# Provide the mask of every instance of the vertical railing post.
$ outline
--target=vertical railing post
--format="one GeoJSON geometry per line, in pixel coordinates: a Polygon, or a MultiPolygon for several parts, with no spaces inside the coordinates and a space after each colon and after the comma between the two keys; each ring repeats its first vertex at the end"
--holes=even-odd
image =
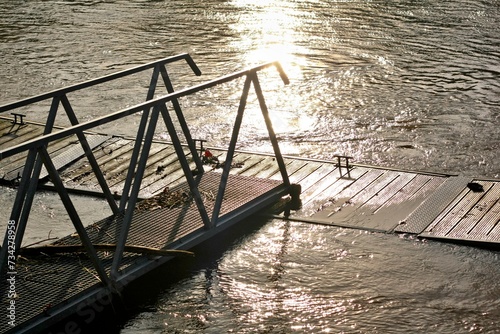
{"type": "MultiPolygon", "coordinates": [[[[148,119],[149,118],[150,108],[145,108],[142,115],[137,134],[136,139],[131,157],[129,166],[123,189],[119,207],[120,212],[123,212],[130,194],[130,189],[136,168],[137,162],[142,145],[144,135],[148,119]]],[[[146,99],[147,101],[152,99],[154,95],[157,85],[160,69],[158,64],[154,68],[149,87],[146,99]]]]}
{"type": "Polygon", "coordinates": [[[242,93],[238,110],[235,121],[226,159],[222,173],[218,191],[214,205],[212,216],[212,227],[216,227],[223,199],[224,194],[229,176],[229,173],[231,166],[240,129],[248,95],[252,78],[256,74],[252,72],[253,73],[248,74],[245,81],[242,93]]]}

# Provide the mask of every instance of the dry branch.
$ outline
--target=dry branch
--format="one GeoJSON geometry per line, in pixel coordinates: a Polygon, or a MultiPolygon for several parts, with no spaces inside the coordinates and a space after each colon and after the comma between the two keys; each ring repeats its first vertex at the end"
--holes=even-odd
{"type": "MultiPolygon", "coordinates": [[[[44,254],[50,255],[64,253],[77,253],[86,252],[84,245],[45,245],[43,246],[24,248],[20,248],[20,255],[24,255],[24,256],[44,254]]],[[[148,247],[132,245],[125,245],[125,252],[159,256],[194,256],[194,253],[186,250],[164,249],[157,249],[148,247]]],[[[98,251],[109,251],[113,252],[116,248],[116,244],[94,244],[93,247],[98,251]]]]}

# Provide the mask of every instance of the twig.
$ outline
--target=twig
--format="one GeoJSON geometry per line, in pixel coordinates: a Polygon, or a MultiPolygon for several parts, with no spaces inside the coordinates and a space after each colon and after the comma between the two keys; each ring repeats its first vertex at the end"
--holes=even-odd
{"type": "Polygon", "coordinates": [[[93,271],[89,269],[82,263],[80,258],[79,257],[79,262],[83,269],[87,271],[89,274],[93,275],[96,280],[100,281],[100,279],[93,271]]]}
{"type": "Polygon", "coordinates": [[[23,248],[31,247],[32,246],[45,242],[58,239],[59,238],[55,237],[50,238],[50,231],[49,234],[49,238],[42,240],[39,241],[28,245],[25,245],[23,248]]]}
{"type": "MultiPolygon", "coordinates": [[[[20,254],[25,255],[37,255],[43,253],[50,255],[62,253],[77,253],[86,252],[84,245],[45,245],[40,247],[24,248],[20,248],[20,254]]],[[[146,254],[160,256],[194,256],[194,253],[186,250],[166,249],[157,249],[148,247],[133,245],[125,245],[124,252],[146,254]]],[[[115,251],[116,247],[116,244],[94,244],[93,247],[98,251],[115,251]]]]}

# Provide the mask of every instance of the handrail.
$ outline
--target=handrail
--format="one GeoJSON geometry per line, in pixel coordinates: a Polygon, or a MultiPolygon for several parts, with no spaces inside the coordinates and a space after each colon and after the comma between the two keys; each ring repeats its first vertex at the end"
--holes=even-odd
{"type": "Polygon", "coordinates": [[[158,65],[170,63],[184,59],[188,64],[197,76],[201,76],[201,71],[195,63],[190,55],[185,53],[159,60],[125,70],[114,73],[101,77],[52,91],[14,102],[0,106],[0,113],[25,106],[34,103],[58,96],[60,96],[70,92],[79,90],[130,75],[152,68],[158,65]]]}
{"type": "MultiPolygon", "coordinates": [[[[16,250],[20,248],[42,164],[46,167],[66,209],[86,248],[101,281],[112,289],[121,275],[119,270],[135,209],[143,175],[146,168],[152,141],[158,120],[162,118],[169,133],[180,164],[205,228],[209,229],[217,227],[234,153],[250,88],[253,85],[285,187],[290,187],[290,182],[271,122],[268,110],[258,78],[257,72],[274,65],[285,85],[290,83],[279,62],[269,62],[178,91],[174,91],[163,62],[181,59],[192,59],[187,55],[173,57],[75,85],[10,104],[9,108],[17,107],[52,97],[52,104],[49,116],[49,125],[43,135],[15,146],[0,150],[0,160],[25,151],[29,151],[20,185],[10,219],[17,224],[15,243],[16,250]],[[102,179],[99,183],[107,196],[114,214],[123,214],[123,218],[109,277],[97,255],[83,226],[80,218],[56,169],[46,148],[50,142],[77,134],[82,142],[86,141],[84,131],[122,118],[143,111],[134,149],[135,158],[131,159],[119,207],[117,207],[106,181],[87,144],[83,149],[89,152],[88,157],[95,175],[102,179]],[[198,155],[177,99],[236,79],[246,77],[228,150],[212,212],[210,217],[202,198],[170,113],[167,109],[167,102],[171,102],[185,138],[190,145],[192,156],[198,155]],[[67,92],[91,86],[139,71],[150,67],[154,67],[147,101],[142,103],[83,123],[79,123],[66,96],[67,92]],[[60,102],[61,102],[73,125],[55,132],[50,132],[60,102]],[[152,100],[154,90],[160,75],[163,80],[169,93],[152,100]]],[[[0,274],[5,270],[7,231],[0,252],[0,274]]],[[[190,64],[196,74],[197,66],[190,64]]],[[[203,172],[203,167],[197,170],[203,172]]]]}
{"type": "MultiPolygon", "coordinates": [[[[39,137],[0,151],[0,160],[1,160],[30,149],[39,147],[52,141],[60,139],[96,127],[139,112],[157,105],[171,101],[183,96],[189,95],[214,86],[248,75],[272,66],[275,66],[284,84],[288,84],[289,80],[278,61],[273,61],[228,75],[197,85],[171,93],[161,97],[147,101],[142,103],[92,120],[68,127],[62,130],[48,134],[39,137]]],[[[49,96],[50,93],[39,95],[40,96],[49,96]]]]}
{"type": "MultiPolygon", "coordinates": [[[[29,150],[14,204],[11,212],[10,221],[14,222],[16,230],[14,245],[16,252],[21,246],[38,182],[42,164],[45,166],[73,224],[86,248],[102,282],[111,285],[103,266],[97,255],[84,229],[77,211],[68,195],[67,191],[62,183],[44,143],[29,150]]],[[[158,79],[160,74],[168,92],[172,92],[173,88],[166,69],[166,64],[181,60],[185,60],[197,76],[202,74],[192,59],[188,54],[181,54],[112,74],[22,100],[2,106],[0,112],[10,110],[45,100],[52,100],[43,134],[46,135],[52,132],[59,106],[62,105],[72,125],[77,125],[79,122],[67,97],[67,93],[89,87],[149,69],[153,70],[146,100],[151,100],[157,87],[158,79]]],[[[106,180],[90,147],[83,131],[77,130],[71,133],[77,136],[87,159],[108,202],[113,214],[118,214],[122,211],[118,206],[109,188],[106,180]]],[[[141,117],[141,124],[138,129],[137,136],[127,175],[127,182],[132,180],[137,167],[137,158],[140,152],[150,152],[144,149],[143,140],[145,126],[151,119],[149,109],[145,109],[141,117]]],[[[13,241],[8,238],[7,230],[0,251],[0,274],[5,270],[7,257],[7,243],[13,241]]],[[[127,185],[123,189],[122,199],[129,197],[127,185]]],[[[183,132],[189,144],[190,136],[187,129],[183,132]]],[[[196,148],[190,143],[190,151],[195,152],[196,148]]],[[[196,165],[201,165],[201,161],[195,158],[196,165]]],[[[42,136],[38,138],[46,138],[42,136]]]]}

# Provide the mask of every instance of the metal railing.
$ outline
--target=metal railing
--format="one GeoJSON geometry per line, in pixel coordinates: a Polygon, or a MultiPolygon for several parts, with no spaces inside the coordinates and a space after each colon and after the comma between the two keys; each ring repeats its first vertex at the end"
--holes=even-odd
{"type": "MultiPolygon", "coordinates": [[[[44,163],[54,184],[58,183],[57,189],[65,207],[102,281],[108,283],[108,279],[86,234],[81,221],[71,201],[60,180],[46,148],[49,140],[29,149],[20,184],[9,220],[15,222],[16,233],[14,242],[16,254],[22,242],[42,166],[44,163]]],[[[196,75],[201,75],[201,72],[189,54],[181,54],[153,62],[91,80],[1,106],[0,112],[9,111],[46,100],[52,100],[43,132],[44,137],[52,132],[59,107],[61,103],[72,125],[77,126],[79,122],[67,96],[68,93],[91,87],[144,71],[153,68],[153,72],[147,94],[146,100],[151,100],[154,96],[160,72],[169,93],[173,90],[165,65],[182,60],[186,61],[196,75]]],[[[82,130],[75,129],[71,134],[77,135],[79,141],[108,203],[113,213],[117,215],[120,211],[94,156],[91,148],[82,130]]],[[[141,122],[130,166],[135,165],[138,153],[142,144],[141,131],[147,121],[149,110],[145,110],[141,122]]],[[[4,269],[7,264],[7,253],[9,244],[7,236],[7,230],[0,252],[0,274],[4,273],[4,269]]],[[[6,149],[12,155],[22,151],[13,151],[6,149]]],[[[196,150],[193,144],[192,149],[196,150]]]]}
{"type": "MultiPolygon", "coordinates": [[[[202,220],[207,229],[214,228],[217,224],[248,96],[251,86],[253,85],[265,122],[278,166],[285,186],[290,185],[285,165],[271,122],[257,74],[261,70],[272,66],[276,68],[285,85],[289,80],[278,62],[271,62],[232,74],[201,84],[174,92],[164,64],[181,59],[187,60],[194,72],[199,75],[199,70],[188,55],[180,55],[97,79],[0,107],[0,111],[10,110],[49,98],[53,100],[44,135],[12,147],[0,150],[0,160],[28,150],[25,167],[11,214],[11,221],[15,222],[17,232],[15,242],[16,251],[20,248],[42,164],[46,167],[50,177],[87,252],[102,282],[111,288],[119,276],[119,269],[123,255],[151,145],[157,123],[161,116],[165,124],[192,195],[202,220]],[[237,79],[245,76],[243,88],[223,170],[211,217],[206,210],[195,179],[203,172],[203,164],[197,151],[178,101],[179,98],[237,79]],[[123,216],[122,227],[118,239],[109,277],[97,254],[46,148],[50,142],[77,134],[86,155],[113,212],[123,216]],[[98,126],[109,123],[139,112],[143,112],[123,191],[119,205],[114,201],[110,190],[86,140],[84,132],[98,126]],[[79,124],[67,98],[66,93],[131,74],[147,68],[154,68],[146,102],[79,124]],[[172,117],[167,107],[167,103],[171,103],[178,121],[199,173],[196,177],[190,170],[189,163],[174,125],[172,117]],[[61,101],[73,125],[56,132],[51,132],[54,116],[61,101]],[[161,75],[169,94],[152,100],[159,74],[161,75]]],[[[9,231],[7,229],[0,255],[1,274],[6,270],[9,231]]]]}

